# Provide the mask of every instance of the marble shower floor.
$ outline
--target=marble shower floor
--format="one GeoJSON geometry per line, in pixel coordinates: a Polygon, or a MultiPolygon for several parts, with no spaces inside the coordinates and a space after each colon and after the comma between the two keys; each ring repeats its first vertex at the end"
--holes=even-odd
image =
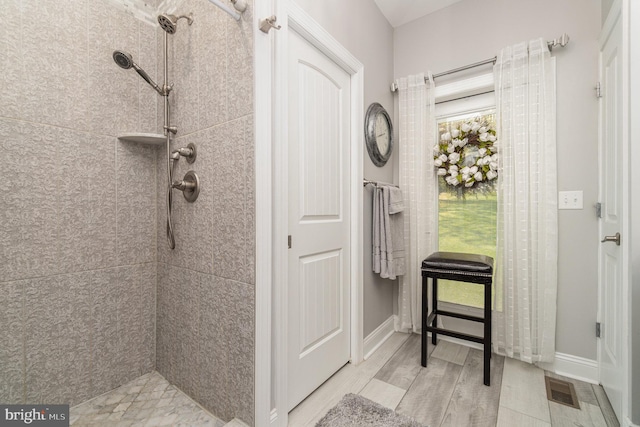
{"type": "Polygon", "coordinates": [[[116,389],[76,406],[70,408],[70,425],[76,427],[85,426],[124,427],[145,426],[162,427],[160,426],[223,427],[225,423],[200,407],[197,403],[170,383],[156,371],[144,375],[116,389]]]}

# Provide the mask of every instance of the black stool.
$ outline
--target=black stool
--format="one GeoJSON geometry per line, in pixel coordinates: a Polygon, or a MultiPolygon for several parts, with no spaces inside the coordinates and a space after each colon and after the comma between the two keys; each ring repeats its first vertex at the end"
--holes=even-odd
{"type": "Polygon", "coordinates": [[[437,345],[437,333],[461,339],[476,342],[484,345],[484,385],[489,386],[490,382],[491,332],[491,296],[493,269],[493,259],[489,256],[462,253],[442,252],[434,252],[422,262],[422,340],[421,363],[423,367],[427,367],[427,332],[432,332],[432,344],[437,345]],[[437,287],[437,279],[443,279],[484,285],[484,317],[471,316],[442,310],[438,310],[437,287]],[[478,337],[473,335],[461,333],[437,327],[437,321],[438,315],[452,317],[484,323],[484,337],[478,337]],[[431,313],[427,316],[428,308],[428,278],[432,278],[432,290],[433,308],[431,313]]]}

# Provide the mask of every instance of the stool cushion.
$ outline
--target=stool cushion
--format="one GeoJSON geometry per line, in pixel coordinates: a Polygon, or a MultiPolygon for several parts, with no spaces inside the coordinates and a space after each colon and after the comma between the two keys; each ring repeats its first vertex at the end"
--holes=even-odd
{"type": "Polygon", "coordinates": [[[435,252],[422,261],[422,269],[434,269],[465,272],[472,273],[493,273],[493,258],[483,255],[463,253],[445,252],[435,252]]]}

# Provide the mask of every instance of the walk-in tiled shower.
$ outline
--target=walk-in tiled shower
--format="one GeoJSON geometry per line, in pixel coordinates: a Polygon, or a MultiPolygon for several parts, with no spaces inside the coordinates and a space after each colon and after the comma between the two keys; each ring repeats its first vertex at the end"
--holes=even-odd
{"type": "Polygon", "coordinates": [[[50,3],[37,0],[10,0],[3,2],[4,26],[0,27],[0,159],[5,190],[0,199],[0,404],[69,404],[74,407],[135,380],[159,374],[221,421],[238,418],[252,426],[254,406],[254,181],[252,1],[238,22],[207,0],[62,0],[50,3]],[[159,13],[193,14],[193,25],[183,25],[170,39],[168,61],[171,82],[171,123],[177,127],[170,149],[196,144],[199,156],[192,165],[181,159],[174,172],[181,179],[189,169],[198,172],[201,188],[198,199],[190,204],[176,191],[173,202],[174,250],[168,247],[166,237],[166,157],[164,144],[152,145],[117,139],[124,134],[164,134],[162,97],[135,73],[117,67],[112,58],[114,50],[127,51],[155,82],[162,82],[164,33],[154,21],[159,13]]]}

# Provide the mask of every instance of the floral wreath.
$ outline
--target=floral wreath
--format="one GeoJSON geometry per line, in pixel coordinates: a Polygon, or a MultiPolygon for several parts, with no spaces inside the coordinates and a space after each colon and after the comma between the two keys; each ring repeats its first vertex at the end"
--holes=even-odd
{"type": "Polygon", "coordinates": [[[479,118],[475,118],[464,122],[440,134],[440,143],[434,146],[434,164],[437,169],[437,175],[442,176],[447,184],[454,187],[464,185],[463,189],[470,189],[493,180],[498,177],[498,150],[495,126],[479,118]]]}

